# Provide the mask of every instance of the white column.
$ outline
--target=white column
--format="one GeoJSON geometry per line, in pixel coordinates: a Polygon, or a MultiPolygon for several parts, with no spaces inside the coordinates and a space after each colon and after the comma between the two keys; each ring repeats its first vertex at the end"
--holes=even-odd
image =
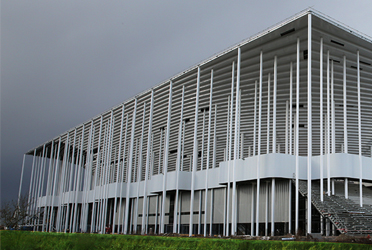
{"type": "Polygon", "coordinates": [[[258,154],[257,161],[257,187],[256,208],[256,236],[260,235],[259,234],[259,214],[260,184],[260,167],[261,141],[261,137],[262,111],[262,85],[263,57],[263,53],[261,50],[260,55],[260,66],[259,87],[259,108],[258,129],[258,149],[257,156],[258,154]]]}
{"type": "Polygon", "coordinates": [[[132,120],[131,135],[130,148],[129,157],[129,161],[127,169],[127,187],[125,207],[124,222],[124,234],[127,234],[128,230],[129,214],[129,209],[130,201],[129,203],[130,196],[131,176],[133,161],[133,147],[134,141],[135,125],[136,115],[137,103],[137,99],[135,99],[134,102],[134,109],[132,115],[132,120]]]}
{"type": "MultiPolygon", "coordinates": [[[[120,161],[121,157],[122,139],[124,118],[124,114],[125,108],[124,104],[122,104],[122,111],[120,127],[119,144],[118,159],[117,163],[117,167],[116,176],[117,176],[115,188],[114,208],[113,220],[112,233],[113,234],[115,234],[116,230],[115,223],[116,223],[116,219],[117,201],[117,196],[119,183],[120,179],[119,180],[120,161]]],[[[119,222],[118,224],[118,231],[119,229],[119,222]]]]}
{"type": "Polygon", "coordinates": [[[331,113],[332,135],[332,140],[331,138],[332,144],[332,154],[336,153],[335,148],[335,138],[336,140],[335,133],[335,112],[334,95],[334,60],[332,60],[331,63],[331,112],[333,113],[331,113]]]}
{"type": "MultiPolygon", "coordinates": [[[[97,158],[95,172],[95,179],[93,187],[93,200],[92,207],[91,226],[91,232],[95,232],[97,223],[96,224],[95,216],[94,216],[96,212],[96,193],[97,185],[96,187],[98,177],[98,173],[97,172],[99,167],[100,161],[100,153],[102,128],[103,117],[101,115],[99,131],[99,135],[97,147],[97,158]]],[[[68,214],[66,217],[66,225],[67,223],[68,214]]],[[[69,209],[69,203],[67,209],[68,211],[69,209]]],[[[76,130],[75,132],[75,137],[76,135],[76,130]]],[[[65,233],[66,231],[66,226],[65,228],[65,233]]],[[[74,141],[75,143],[75,139],[74,137],[74,141]]],[[[97,205],[98,207],[98,202],[97,205]]]]}
{"type": "Polygon", "coordinates": [[[273,96],[273,132],[272,153],[276,153],[276,117],[277,99],[277,56],[275,56],[274,59],[274,77],[273,96]]]}
{"type": "Polygon", "coordinates": [[[151,95],[150,114],[149,113],[148,133],[147,148],[146,159],[145,174],[144,189],[144,194],[142,214],[142,234],[145,234],[147,231],[147,226],[145,229],[146,224],[145,220],[146,216],[145,215],[148,210],[147,206],[147,198],[148,200],[147,191],[147,182],[149,173],[151,157],[151,146],[152,124],[153,118],[154,98],[154,90],[152,90],[151,95]]]}
{"type": "Polygon", "coordinates": [[[212,230],[213,228],[213,210],[214,204],[213,206],[214,202],[214,190],[215,189],[211,188],[211,196],[210,200],[211,198],[210,205],[210,215],[209,213],[210,219],[210,226],[209,235],[212,236],[213,234],[212,230]]]}
{"type": "MultiPolygon", "coordinates": [[[[62,172],[59,185],[59,198],[58,203],[57,218],[57,222],[56,231],[60,233],[60,229],[61,213],[63,201],[63,196],[64,192],[63,192],[65,176],[66,174],[66,160],[68,152],[67,149],[68,148],[69,132],[67,133],[67,137],[65,141],[64,152],[63,157],[62,168],[62,172]]],[[[43,176],[44,178],[44,173],[43,176]]]]}
{"type": "Polygon", "coordinates": [[[319,126],[320,132],[320,198],[322,203],[324,199],[323,196],[323,189],[324,191],[323,184],[323,170],[324,166],[323,159],[324,152],[323,151],[323,105],[323,38],[321,38],[320,41],[320,98],[320,113],[319,111],[320,118],[320,122],[319,126]]]}
{"type": "Polygon", "coordinates": [[[236,166],[236,160],[239,159],[239,126],[240,122],[239,115],[239,110],[240,88],[240,78],[241,50],[239,46],[238,50],[237,69],[236,89],[235,104],[235,120],[234,133],[235,131],[234,138],[234,161],[235,159],[233,166],[233,182],[232,203],[232,225],[231,232],[232,236],[237,234],[236,228],[237,224],[236,219],[237,208],[236,199],[236,174],[235,170],[236,166]]]}
{"type": "MultiPolygon", "coordinates": [[[[28,201],[27,205],[28,203],[27,211],[30,216],[31,213],[31,201],[32,203],[31,196],[31,192],[33,184],[34,170],[36,155],[36,149],[34,149],[33,160],[31,172],[30,184],[29,188],[28,201]]],[[[46,216],[44,215],[43,222],[43,232],[44,230],[45,218],[46,216]]],[[[46,211],[43,213],[45,214],[47,209],[47,203],[46,203],[44,211],[46,211]]],[[[49,166],[49,170],[48,179],[49,181],[50,168],[49,166]]],[[[46,197],[48,197],[48,194],[46,194],[46,197]]]]}
{"type": "Polygon", "coordinates": [[[224,161],[228,161],[229,142],[229,129],[230,125],[229,127],[230,122],[229,124],[230,114],[230,107],[231,103],[230,100],[231,96],[229,94],[227,102],[227,114],[226,129],[227,127],[226,136],[226,146],[224,150],[224,161]]]}
{"type": "Polygon", "coordinates": [[[287,99],[286,103],[286,107],[285,120],[285,154],[286,154],[290,153],[288,152],[289,144],[289,118],[288,120],[289,112],[289,103],[287,99]]]}
{"type": "MultiPolygon", "coordinates": [[[[214,119],[214,130],[213,135],[214,133],[213,146],[213,157],[212,168],[215,168],[216,166],[216,154],[217,140],[216,136],[217,118],[217,104],[215,104],[214,119]]],[[[214,189],[211,189],[211,199],[210,216],[210,235],[212,235],[213,217],[213,212],[214,194],[214,189]]]]}
{"type": "Polygon", "coordinates": [[[171,117],[172,97],[172,81],[170,81],[169,88],[169,96],[168,111],[167,124],[166,135],[165,140],[166,138],[165,147],[164,157],[163,170],[163,188],[162,207],[162,211],[161,224],[160,233],[164,233],[164,228],[165,210],[166,192],[166,188],[168,165],[169,147],[170,127],[171,117]]]}
{"type": "MultiPolygon", "coordinates": [[[[124,229],[123,223],[123,219],[121,218],[122,214],[122,205],[123,199],[122,192],[124,180],[125,166],[126,151],[127,139],[128,122],[129,118],[129,114],[127,114],[125,120],[126,120],[125,131],[124,140],[124,144],[122,162],[122,167],[120,181],[121,182],[120,187],[120,195],[119,214],[118,219],[119,225],[118,224],[119,229],[121,224],[122,226],[120,231],[118,228],[118,232],[119,232],[123,233],[124,229]]],[[[127,163],[127,167],[128,169],[128,165],[127,163]]],[[[124,219],[124,214],[123,217],[124,219]]]]}
{"type": "Polygon", "coordinates": [[[307,167],[307,175],[308,189],[307,194],[308,208],[308,212],[307,233],[311,233],[312,224],[311,209],[311,204],[312,206],[311,200],[312,194],[311,187],[312,175],[311,177],[312,163],[312,15],[308,13],[308,54],[307,77],[307,105],[308,105],[307,109],[308,115],[307,119],[308,125],[307,137],[308,142],[307,167]]]}
{"type": "Polygon", "coordinates": [[[38,157],[36,161],[36,165],[34,175],[33,187],[32,188],[31,197],[32,202],[30,210],[30,215],[34,218],[32,218],[31,222],[34,227],[33,226],[33,230],[36,230],[35,223],[35,217],[32,215],[36,214],[35,209],[36,209],[37,201],[36,193],[38,184],[38,180],[40,165],[41,157],[38,157]]]}
{"type": "Polygon", "coordinates": [[[271,236],[274,236],[275,234],[275,178],[273,178],[271,188],[272,186],[271,195],[271,236]]]}
{"type": "MultiPolygon", "coordinates": [[[[40,195],[41,184],[43,179],[42,178],[43,174],[43,170],[45,151],[45,145],[44,143],[43,150],[42,157],[41,157],[39,165],[39,175],[35,192],[35,198],[36,196],[35,202],[35,206],[34,211],[35,221],[37,221],[36,217],[38,217],[38,214],[40,209],[38,205],[38,202],[40,195]]],[[[36,230],[38,230],[38,227],[36,227],[36,230]]]]}
{"type": "Polygon", "coordinates": [[[251,197],[252,195],[251,204],[251,236],[255,235],[254,234],[254,206],[255,208],[254,203],[254,185],[252,182],[252,190],[251,197]]]}
{"type": "Polygon", "coordinates": [[[231,175],[230,177],[232,154],[232,146],[233,130],[232,132],[233,125],[234,109],[233,111],[234,100],[233,95],[234,97],[234,91],[235,65],[235,61],[233,61],[232,66],[232,72],[231,93],[231,98],[229,122],[229,134],[228,139],[229,137],[229,143],[227,156],[228,158],[228,171],[227,176],[228,174],[227,191],[227,209],[226,214],[227,212],[226,221],[226,236],[230,235],[229,229],[230,219],[230,181],[231,175]]]}
{"type": "Polygon", "coordinates": [[[181,150],[182,144],[182,137],[183,119],[184,99],[184,95],[185,87],[183,84],[182,89],[181,103],[180,114],[179,128],[178,135],[177,156],[176,163],[176,181],[177,179],[176,186],[176,193],[174,211],[174,212],[173,233],[177,233],[177,227],[178,217],[179,215],[180,218],[181,214],[178,215],[178,210],[179,189],[179,173],[181,165],[181,162],[183,158],[182,149],[181,150]]]}
{"type": "Polygon", "coordinates": [[[295,231],[296,235],[298,233],[299,213],[299,128],[298,130],[299,122],[299,101],[300,73],[300,40],[301,39],[297,38],[297,43],[296,76],[296,109],[295,130],[295,153],[296,157],[295,162],[296,160],[296,169],[295,173],[296,179],[296,183],[295,188],[296,186],[295,195],[295,231]]]}
{"type": "Polygon", "coordinates": [[[360,82],[361,84],[360,75],[360,53],[358,49],[357,54],[357,82],[358,102],[358,137],[359,165],[359,187],[360,203],[360,207],[363,207],[363,201],[362,182],[362,143],[361,139],[362,135],[361,128],[361,93],[360,88],[361,90],[360,82]]]}
{"type": "Polygon", "coordinates": [[[213,70],[211,70],[210,90],[209,105],[209,110],[208,125],[208,129],[207,148],[207,157],[206,168],[205,187],[205,201],[204,212],[205,210],[204,219],[204,237],[208,236],[207,235],[207,213],[208,187],[208,174],[210,166],[210,154],[211,134],[211,126],[212,114],[212,110],[213,86],[213,70]]]}
{"type": "Polygon", "coordinates": [[[330,154],[331,150],[330,145],[330,120],[330,53],[328,49],[327,54],[327,124],[326,128],[327,134],[327,151],[326,149],[327,155],[327,188],[328,196],[332,195],[331,194],[330,179],[330,154]]]}
{"type": "Polygon", "coordinates": [[[198,221],[198,233],[200,236],[201,230],[201,220],[202,204],[202,191],[204,190],[200,190],[199,193],[199,204],[198,208],[199,206],[198,221]]]}
{"type": "MultiPolygon", "coordinates": [[[[137,193],[135,211],[136,211],[135,222],[135,231],[137,232],[138,213],[139,193],[140,185],[143,169],[142,167],[143,163],[143,142],[145,125],[146,109],[146,102],[144,102],[143,113],[143,117],[141,133],[139,148],[139,155],[138,153],[139,161],[138,159],[139,164],[137,165],[139,165],[138,169],[139,169],[137,176],[137,193]]],[[[144,230],[143,225],[141,228],[141,232],[144,230]]],[[[142,218],[145,218],[144,214],[142,212],[142,218]]],[[[145,203],[145,198],[143,198],[143,203],[145,203]]]]}
{"type": "Polygon", "coordinates": [[[253,156],[257,155],[256,154],[256,138],[257,116],[257,81],[255,81],[255,86],[254,103],[254,115],[253,136],[253,156]]]}
{"type": "MultiPolygon", "coordinates": [[[[84,181],[82,190],[83,198],[82,196],[81,216],[80,223],[82,232],[86,232],[87,219],[88,205],[88,197],[87,192],[89,187],[88,184],[90,179],[91,167],[92,163],[91,162],[91,150],[92,136],[94,137],[93,132],[94,134],[93,125],[93,120],[91,120],[90,128],[89,133],[87,149],[86,153],[86,161],[84,173],[84,181]]],[[[63,164],[63,169],[66,169],[65,162],[63,164]]],[[[64,157],[64,161],[65,161],[66,157],[66,152],[64,157]]],[[[68,142],[68,138],[66,141],[66,146],[68,142]]],[[[63,177],[64,175],[64,171],[62,175],[63,177]]]]}
{"type": "Polygon", "coordinates": [[[293,64],[291,61],[290,66],[290,89],[289,106],[289,129],[288,127],[289,135],[289,154],[291,155],[293,154],[292,147],[292,128],[293,106],[293,64]]]}
{"type": "Polygon", "coordinates": [[[59,137],[59,140],[57,152],[56,165],[55,169],[54,182],[52,194],[52,201],[51,206],[50,219],[49,217],[50,222],[49,227],[49,231],[53,230],[52,228],[53,224],[53,220],[54,208],[53,210],[54,205],[54,201],[56,194],[56,188],[57,178],[59,163],[60,146],[61,144],[61,137],[59,137]]]}
{"type": "Polygon", "coordinates": [[[197,78],[196,94],[195,107],[195,115],[194,130],[193,157],[192,173],[191,188],[190,207],[190,211],[189,232],[189,236],[192,236],[193,222],[193,216],[194,196],[195,176],[197,168],[198,162],[198,137],[197,139],[198,123],[199,100],[200,82],[200,67],[198,67],[197,78]]]}
{"type": "Polygon", "coordinates": [[[159,209],[159,195],[157,195],[156,198],[156,206],[155,221],[155,226],[154,233],[157,234],[158,217],[159,209]]]}
{"type": "MultiPolygon", "coordinates": [[[[67,232],[67,228],[71,229],[71,223],[67,223],[70,221],[68,220],[70,213],[70,197],[71,189],[73,178],[73,170],[75,155],[74,151],[75,152],[76,134],[76,127],[74,130],[74,136],[72,148],[72,152],[70,168],[69,179],[70,179],[69,184],[66,191],[68,192],[67,199],[67,208],[65,222],[65,227],[64,231],[65,233],[67,232]]],[[[47,192],[48,194],[48,191],[47,192]]]]}
{"type": "MultiPolygon", "coordinates": [[[[343,101],[344,125],[344,148],[343,153],[348,153],[348,139],[347,120],[347,96],[346,69],[346,56],[343,56],[343,101]]],[[[348,178],[345,178],[345,198],[348,199],[348,178]]]]}
{"type": "Polygon", "coordinates": [[[288,207],[289,207],[288,212],[288,224],[289,222],[288,229],[288,233],[291,234],[292,230],[292,215],[291,217],[292,213],[292,180],[289,180],[289,192],[288,207]]]}
{"type": "Polygon", "coordinates": [[[268,91],[267,98],[268,96],[267,103],[267,152],[265,153],[269,154],[270,148],[270,108],[271,110],[270,103],[270,86],[271,76],[269,72],[268,77],[268,91]]]}
{"type": "Polygon", "coordinates": [[[21,176],[19,189],[18,198],[18,208],[19,206],[21,194],[22,185],[23,177],[24,170],[25,158],[26,155],[24,153],[22,165],[21,176]]]}
{"type": "Polygon", "coordinates": [[[266,181],[266,185],[265,190],[266,188],[265,200],[266,198],[265,203],[265,236],[269,235],[268,234],[268,215],[269,199],[269,183],[270,182],[266,181]]]}

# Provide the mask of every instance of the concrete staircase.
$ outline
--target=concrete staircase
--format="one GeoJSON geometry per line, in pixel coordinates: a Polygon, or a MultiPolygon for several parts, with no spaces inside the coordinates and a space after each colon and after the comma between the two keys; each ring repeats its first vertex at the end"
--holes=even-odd
{"type": "MultiPolygon", "coordinates": [[[[372,234],[372,206],[368,204],[363,205],[363,207],[356,203],[351,199],[346,199],[342,196],[336,195],[329,196],[324,194],[323,198],[323,202],[321,202],[319,189],[319,185],[314,185],[313,183],[312,188],[312,198],[311,196],[312,203],[322,216],[329,219],[335,226],[337,230],[344,234],[348,234],[352,235],[357,234],[372,234]]],[[[305,197],[307,197],[307,181],[299,180],[299,192],[305,197]]]]}

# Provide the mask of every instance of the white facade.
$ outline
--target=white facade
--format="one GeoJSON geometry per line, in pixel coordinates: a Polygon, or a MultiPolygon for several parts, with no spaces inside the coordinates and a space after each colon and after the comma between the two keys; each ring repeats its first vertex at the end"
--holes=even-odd
{"type": "Polygon", "coordinates": [[[329,226],[330,220],[341,233],[367,233],[370,225],[357,229],[337,215],[336,209],[340,202],[347,202],[353,208],[365,214],[372,212],[368,188],[363,185],[372,181],[372,39],[341,25],[316,11],[309,9],[195,66],[151,89],[29,151],[26,155],[33,157],[31,179],[29,192],[31,201],[30,212],[42,212],[40,219],[32,220],[36,229],[45,231],[84,232],[104,232],[107,227],[112,227],[112,233],[149,233],[218,234],[225,235],[240,234],[267,235],[293,233],[297,231],[330,233],[329,226]],[[359,192],[349,191],[349,187],[357,187],[359,192]],[[335,202],[340,197],[345,200],[335,202]]]}

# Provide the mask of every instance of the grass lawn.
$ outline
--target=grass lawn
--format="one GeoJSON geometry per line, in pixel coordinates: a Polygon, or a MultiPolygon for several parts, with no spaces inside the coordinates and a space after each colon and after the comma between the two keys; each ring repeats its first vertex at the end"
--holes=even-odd
{"type": "Polygon", "coordinates": [[[329,250],[334,249],[372,249],[372,245],[344,243],[314,242],[286,241],[264,241],[252,240],[230,239],[208,238],[197,238],[177,237],[155,236],[119,235],[78,234],[51,233],[16,231],[0,231],[1,243],[1,249],[15,249],[19,250],[26,249],[73,249],[82,250],[87,249],[91,250],[96,249],[227,249],[231,250],[238,249],[325,249],[329,250]]]}

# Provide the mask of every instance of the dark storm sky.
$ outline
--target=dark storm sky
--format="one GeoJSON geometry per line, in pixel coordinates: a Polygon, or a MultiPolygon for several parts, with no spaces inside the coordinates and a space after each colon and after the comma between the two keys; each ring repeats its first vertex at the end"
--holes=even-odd
{"type": "MultiPolygon", "coordinates": [[[[301,11],[308,7],[312,7],[370,36],[372,35],[372,1],[291,1],[287,0],[265,1],[149,1],[108,1],[75,1],[1,0],[1,7],[1,200],[6,201],[17,198],[23,153],[55,137],[61,133],[122,102],[140,92],[153,86],[256,33],[301,11]]],[[[31,163],[27,160],[23,190],[26,194],[28,188],[31,163]]]]}

